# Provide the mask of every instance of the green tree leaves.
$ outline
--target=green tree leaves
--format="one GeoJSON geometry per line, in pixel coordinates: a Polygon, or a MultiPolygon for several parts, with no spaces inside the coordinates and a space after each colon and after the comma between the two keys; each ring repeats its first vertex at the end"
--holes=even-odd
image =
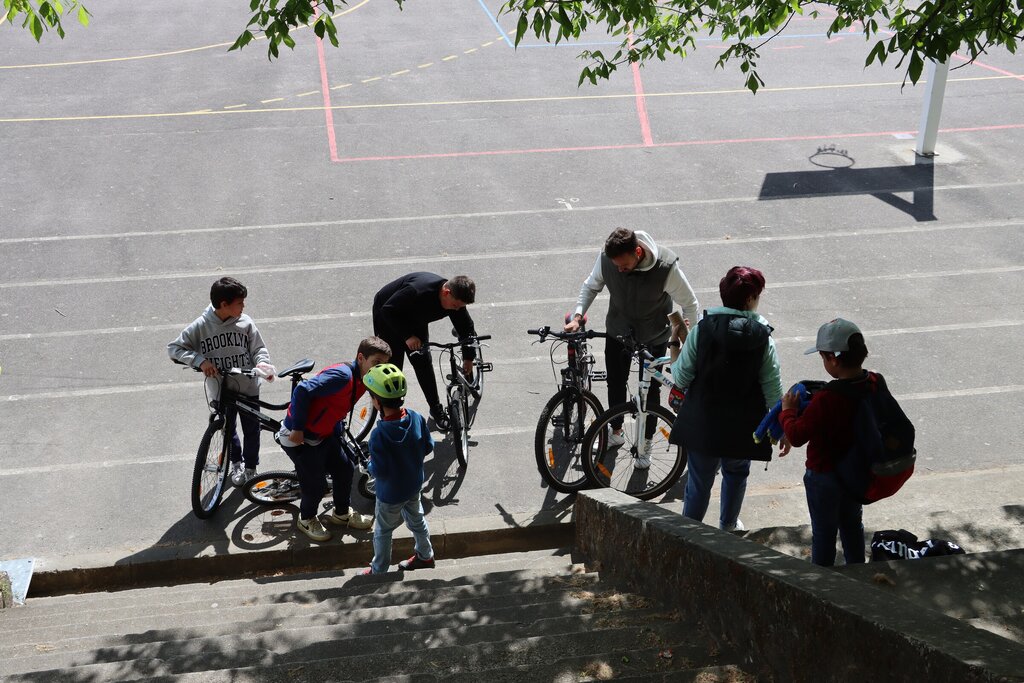
{"type": "Polygon", "coordinates": [[[60,38],[65,38],[65,32],[62,20],[66,14],[76,11],[78,21],[84,26],[88,26],[90,14],[85,7],[76,0],[72,0],[66,7],[58,0],[3,0],[4,16],[6,20],[13,24],[20,22],[23,28],[27,29],[37,42],[41,41],[43,34],[50,29],[54,29],[60,38]]]}
{"type": "Polygon", "coordinates": [[[591,24],[602,27],[610,34],[621,38],[619,49],[613,52],[584,51],[579,55],[585,62],[578,83],[608,78],[620,65],[654,59],[665,61],[670,54],[684,59],[698,36],[713,35],[730,44],[720,55],[716,65],[723,68],[731,62],[738,63],[746,87],[755,93],[765,83],[757,72],[758,51],[783,30],[796,15],[819,16],[823,6],[837,13],[827,32],[829,36],[857,27],[869,43],[875,39],[864,64],[883,63],[891,56],[898,56],[897,68],[905,67],[906,78],[915,84],[921,77],[926,60],[945,61],[963,47],[973,60],[991,46],[1001,46],[1013,53],[1024,36],[1024,0],[926,0],[910,5],[907,0],[835,0],[812,3],[806,0],[507,0],[501,13],[518,16],[515,44],[520,44],[530,26],[537,38],[549,40],[552,21],[559,28],[554,41],[580,38],[591,24]]]}

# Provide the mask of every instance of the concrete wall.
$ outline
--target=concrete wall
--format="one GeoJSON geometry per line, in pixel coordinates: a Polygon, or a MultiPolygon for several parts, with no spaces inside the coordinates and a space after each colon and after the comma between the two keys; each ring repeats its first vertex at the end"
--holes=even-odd
{"type": "Polygon", "coordinates": [[[719,646],[747,657],[747,668],[778,681],[915,681],[968,683],[976,681],[1024,681],[1024,647],[941,614],[912,604],[838,573],[780,553],[609,489],[579,493],[575,504],[576,550],[598,566],[602,573],[679,609],[684,619],[696,619],[719,646]]]}

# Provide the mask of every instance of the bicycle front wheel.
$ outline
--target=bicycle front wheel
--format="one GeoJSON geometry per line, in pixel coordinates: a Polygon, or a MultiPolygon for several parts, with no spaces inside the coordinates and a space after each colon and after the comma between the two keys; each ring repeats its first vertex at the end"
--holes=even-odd
{"type": "Polygon", "coordinates": [[[202,439],[198,450],[194,467],[191,489],[191,503],[194,514],[201,519],[206,519],[212,516],[219,505],[227,476],[231,438],[227,424],[221,415],[210,421],[202,439]]]}
{"type": "Polygon", "coordinates": [[[455,446],[456,456],[461,467],[465,468],[468,464],[469,440],[466,403],[461,393],[457,392],[450,397],[448,406],[450,425],[450,432],[455,446]]]}
{"type": "MultiPolygon", "coordinates": [[[[552,489],[562,493],[574,493],[587,487],[588,481],[582,458],[584,437],[588,429],[603,412],[603,408],[598,398],[590,392],[572,387],[566,387],[557,392],[544,407],[537,425],[535,437],[535,455],[538,469],[542,477],[552,489]]],[[[603,432],[595,445],[600,451],[604,450],[605,440],[603,432]]]]}
{"type": "Polygon", "coordinates": [[[268,471],[257,476],[247,482],[244,487],[244,493],[246,498],[255,504],[269,506],[291,503],[299,500],[301,495],[298,475],[291,471],[268,471]]]}
{"type": "Polygon", "coordinates": [[[357,441],[364,441],[368,436],[372,428],[377,417],[377,410],[372,406],[371,394],[367,391],[363,395],[356,403],[349,415],[349,421],[348,425],[349,429],[357,441]]]}
{"type": "Polygon", "coordinates": [[[584,467],[591,482],[602,487],[610,487],[643,500],[652,499],[666,492],[682,475],[686,467],[686,457],[684,448],[668,443],[674,418],[664,406],[650,406],[642,420],[635,403],[624,403],[605,411],[590,427],[584,440],[583,452],[589,455],[584,460],[584,467]],[[613,424],[621,421],[624,443],[600,448],[602,438],[607,439],[613,424]]]}

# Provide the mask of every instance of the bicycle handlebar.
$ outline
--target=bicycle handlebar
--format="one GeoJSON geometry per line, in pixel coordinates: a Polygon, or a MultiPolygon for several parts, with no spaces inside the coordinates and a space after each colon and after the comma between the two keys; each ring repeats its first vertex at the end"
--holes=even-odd
{"type": "Polygon", "coordinates": [[[528,329],[526,333],[539,336],[541,342],[546,341],[548,337],[566,341],[572,341],[584,339],[605,338],[609,337],[608,333],[591,330],[582,330],[575,332],[561,332],[551,329],[550,326],[546,326],[536,329],[528,329]]]}
{"type": "Polygon", "coordinates": [[[470,336],[458,341],[444,344],[436,342],[428,341],[416,352],[423,353],[423,347],[433,347],[447,350],[451,350],[458,347],[478,345],[479,342],[491,339],[491,335],[482,335],[480,336],[470,336]]]}

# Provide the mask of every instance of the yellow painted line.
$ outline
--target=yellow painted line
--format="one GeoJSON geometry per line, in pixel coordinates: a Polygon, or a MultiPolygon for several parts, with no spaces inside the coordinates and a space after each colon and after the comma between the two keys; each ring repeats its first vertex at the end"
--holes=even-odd
{"type": "Polygon", "coordinates": [[[459,56],[455,55],[450,55],[443,58],[442,57],[442,61],[447,61],[455,59],[459,56]]]}
{"type": "Polygon", "coordinates": [[[234,105],[226,106],[223,108],[229,110],[234,109],[247,106],[247,104],[238,104],[234,105]]]}
{"type": "Polygon", "coordinates": [[[477,51],[479,49],[477,48],[471,48],[464,51],[463,54],[469,54],[477,51]]]}
{"type": "Polygon", "coordinates": [[[429,63],[420,64],[417,68],[421,68],[420,69],[429,67],[433,65],[435,63],[431,62],[427,62],[429,63]]]}
{"type": "Polygon", "coordinates": [[[376,81],[381,80],[382,77],[378,76],[379,77],[374,77],[366,79],[361,80],[361,83],[368,83],[376,81]]]}
{"type": "MultiPolygon", "coordinates": [[[[22,69],[55,67],[105,63],[130,61],[178,55],[207,50],[232,46],[234,41],[226,42],[192,48],[133,56],[86,60],[16,65],[0,65],[0,70],[9,69],[22,69]]],[[[370,0],[363,0],[359,4],[336,14],[332,15],[332,19],[352,12],[367,4],[370,0]]],[[[264,36],[255,36],[254,40],[264,40],[264,36]]],[[[300,26],[293,30],[300,30],[309,26],[300,26]]]]}
{"type": "Polygon", "coordinates": [[[353,84],[350,83],[344,83],[346,84],[341,84],[336,86],[332,86],[329,90],[336,90],[344,88],[349,87],[353,84]]]}
{"type": "MultiPolygon", "coordinates": [[[[383,109],[490,104],[510,104],[544,102],[629,99],[635,98],[634,92],[625,94],[531,97],[496,99],[434,101],[343,105],[331,106],[333,110],[383,109]]],[[[120,120],[185,117],[203,115],[298,112],[324,112],[323,106],[308,106],[200,112],[196,111],[138,114],[91,115],[54,117],[0,118],[0,123],[46,122],[100,120],[120,120]]],[[[758,94],[826,90],[834,90],[902,86],[902,81],[854,84],[837,84],[759,89],[758,94]]],[[[749,90],[741,88],[729,90],[664,92],[645,93],[645,97],[686,97],[731,94],[749,94],[749,90]]],[[[948,82],[963,82],[1020,79],[1022,75],[1000,75],[953,79],[948,82]]]]}
{"type": "Polygon", "coordinates": [[[284,99],[283,97],[279,97],[277,98],[273,98],[264,100],[260,100],[262,104],[267,104],[269,103],[283,101],[284,99]]]}
{"type": "Polygon", "coordinates": [[[315,90],[313,91],[309,91],[302,93],[298,94],[297,97],[303,97],[316,94],[320,92],[321,91],[315,90]]]}
{"type": "Polygon", "coordinates": [[[410,69],[405,69],[403,70],[397,71],[390,74],[392,76],[399,76],[410,72],[410,69]]]}

